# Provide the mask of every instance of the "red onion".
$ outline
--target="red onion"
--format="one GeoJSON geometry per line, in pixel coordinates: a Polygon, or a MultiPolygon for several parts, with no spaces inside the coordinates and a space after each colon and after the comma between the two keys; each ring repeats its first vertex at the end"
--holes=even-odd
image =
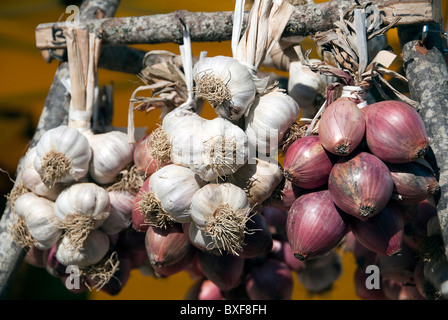
{"type": "Polygon", "coordinates": [[[411,162],[423,157],[427,151],[429,143],[424,124],[416,110],[404,102],[396,101],[382,101],[369,105],[365,112],[366,120],[366,142],[371,152],[376,156],[382,160],[391,163],[402,163],[411,162]]]}
{"type": "Polygon", "coordinates": [[[316,257],[329,252],[337,246],[348,232],[348,225],[346,221],[345,214],[338,209],[334,204],[327,189],[322,191],[318,191],[303,195],[294,202],[290,209],[287,221],[287,236],[295,257],[300,260],[304,260],[316,257]]]}
{"type": "Polygon", "coordinates": [[[134,150],[133,158],[135,167],[139,172],[144,173],[147,178],[153,173],[170,162],[157,156],[157,152],[153,146],[154,139],[158,139],[157,135],[160,134],[160,130],[156,129],[138,141],[134,150]]]}
{"type": "Polygon", "coordinates": [[[364,115],[355,102],[346,97],[341,97],[330,104],[323,113],[319,121],[319,132],[320,142],[326,150],[335,155],[344,156],[349,154],[358,147],[364,136],[366,127],[364,115]]]}
{"type": "Polygon", "coordinates": [[[381,276],[382,278],[386,278],[404,284],[413,284],[414,280],[413,276],[417,260],[416,261],[417,252],[408,246],[403,242],[401,246],[401,253],[393,256],[379,255],[378,260],[378,267],[380,268],[381,276]]]}
{"type": "Polygon", "coordinates": [[[377,214],[369,219],[365,221],[355,218],[349,219],[349,225],[353,233],[359,242],[368,249],[379,254],[391,256],[400,252],[403,239],[403,231],[404,227],[402,214],[399,212],[398,207],[390,203],[377,214]]]}
{"type": "Polygon", "coordinates": [[[388,300],[381,286],[377,289],[375,288],[366,288],[366,281],[370,274],[366,272],[365,268],[358,267],[355,271],[354,278],[355,290],[358,297],[364,300],[388,300]]]}
{"type": "Polygon", "coordinates": [[[269,254],[269,258],[273,258],[281,261],[287,264],[290,269],[295,272],[299,272],[303,269],[305,265],[304,261],[298,260],[300,259],[295,258],[289,242],[287,239],[283,239],[273,239],[273,246],[272,250],[269,254]]]}
{"type": "Polygon", "coordinates": [[[214,282],[221,290],[226,291],[236,287],[240,284],[243,278],[244,270],[244,259],[240,257],[229,254],[217,255],[200,250],[199,249],[198,256],[200,266],[206,278],[214,282]]]}
{"type": "Polygon", "coordinates": [[[162,277],[162,278],[171,276],[185,270],[189,267],[193,260],[195,251],[191,250],[186,256],[179,261],[172,264],[159,266],[153,265],[151,265],[157,277],[162,277]]]}
{"type": "Polygon", "coordinates": [[[326,184],[333,165],[332,161],[320,142],[319,136],[315,135],[306,136],[293,142],[286,152],[284,159],[284,172],[285,178],[301,188],[308,189],[318,188],[326,184]]]}
{"type": "Polygon", "coordinates": [[[275,208],[287,211],[295,200],[296,199],[301,195],[304,193],[304,189],[297,186],[290,181],[285,179],[284,185],[282,189],[281,188],[281,193],[279,197],[279,199],[274,199],[271,203],[270,205],[275,208]]]}
{"type": "Polygon", "coordinates": [[[272,235],[266,220],[262,214],[257,213],[252,216],[250,220],[247,221],[246,226],[249,231],[245,234],[244,239],[244,243],[242,247],[242,251],[238,253],[241,258],[253,258],[260,255],[265,254],[271,251],[273,243],[272,239],[272,235]]]}
{"type": "MultiPolygon", "coordinates": [[[[101,287],[101,291],[109,295],[114,296],[120,293],[125,286],[130,277],[130,273],[132,268],[132,263],[128,258],[119,257],[119,268],[115,272],[108,282],[101,287]]],[[[99,284],[96,280],[88,276],[86,279],[86,281],[91,288],[99,284]]]]}
{"type": "Polygon", "coordinates": [[[262,213],[268,225],[272,228],[275,233],[281,233],[285,230],[288,213],[288,211],[271,206],[267,206],[263,208],[263,212],[262,213]]]}
{"type": "Polygon", "coordinates": [[[177,224],[172,224],[165,229],[154,227],[148,228],[145,238],[145,245],[149,260],[151,265],[159,267],[171,265],[176,263],[192,253],[193,248],[190,243],[188,238],[183,231],[181,225],[177,224]]]}
{"type": "Polygon", "coordinates": [[[396,198],[398,203],[407,204],[415,204],[423,200],[424,200],[440,191],[440,187],[436,178],[431,169],[429,169],[426,165],[415,162],[410,163],[394,164],[387,164],[391,174],[394,184],[394,198],[396,198]]]}
{"type": "Polygon", "coordinates": [[[150,225],[147,220],[146,216],[141,207],[140,202],[149,192],[149,178],[147,178],[141,187],[139,191],[135,197],[132,208],[132,227],[136,230],[142,232],[146,232],[150,225]]]}
{"type": "Polygon", "coordinates": [[[384,293],[388,300],[401,300],[399,301],[408,300],[425,300],[425,298],[419,294],[417,287],[412,285],[411,286],[402,284],[393,280],[387,279],[381,279],[381,286],[383,289],[384,293]]]}
{"type": "Polygon", "coordinates": [[[211,281],[207,279],[200,279],[193,283],[188,290],[184,300],[223,300],[223,295],[220,289],[211,281]]]}
{"type": "Polygon", "coordinates": [[[246,289],[248,295],[251,300],[291,300],[294,283],[291,271],[285,263],[275,259],[267,259],[262,262],[263,263],[251,265],[248,272],[245,277],[246,289]]]}
{"type": "Polygon", "coordinates": [[[356,238],[356,242],[355,244],[353,253],[356,263],[357,267],[364,268],[369,265],[376,265],[378,262],[378,254],[375,252],[367,248],[363,245],[356,238]]]}
{"type": "Polygon", "coordinates": [[[146,234],[132,229],[125,232],[120,233],[119,239],[114,248],[120,256],[125,256],[131,263],[131,268],[139,268],[146,264],[148,260],[148,255],[146,251],[145,244],[145,240],[146,234]]]}
{"type": "Polygon", "coordinates": [[[360,219],[365,220],[375,215],[383,209],[389,201],[393,192],[393,181],[389,170],[383,162],[372,154],[365,152],[358,152],[339,159],[334,165],[329,178],[328,187],[331,197],[335,203],[340,209],[349,214],[360,219]]]}
{"type": "Polygon", "coordinates": [[[48,250],[43,250],[35,248],[37,247],[31,246],[26,253],[25,257],[24,258],[24,262],[35,267],[40,268],[45,268],[46,262],[46,258],[48,255],[48,250]]]}

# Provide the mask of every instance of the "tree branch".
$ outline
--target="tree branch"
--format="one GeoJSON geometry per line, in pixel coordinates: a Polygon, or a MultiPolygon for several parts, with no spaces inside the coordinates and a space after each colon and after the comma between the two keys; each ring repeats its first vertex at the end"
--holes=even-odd
{"type": "Polygon", "coordinates": [[[446,62],[441,50],[441,37],[440,32],[431,33],[426,40],[422,43],[422,27],[418,28],[399,28],[399,36],[402,43],[402,51],[405,70],[410,92],[411,98],[419,102],[418,111],[425,125],[430,142],[431,153],[428,159],[435,171],[441,190],[437,205],[439,221],[445,246],[445,253],[448,257],[448,139],[448,75],[446,62]]]}
{"type": "MultiPolygon", "coordinates": [[[[102,36],[102,45],[109,46],[137,44],[152,44],[172,42],[177,43],[182,43],[182,27],[178,20],[180,16],[190,28],[191,34],[191,41],[195,42],[218,41],[230,40],[232,35],[233,12],[200,12],[176,11],[172,13],[133,17],[110,18],[91,20],[86,20],[83,24],[88,30],[102,36]]],[[[333,28],[336,21],[340,20],[343,15],[355,6],[354,0],[334,0],[325,3],[297,6],[284,31],[283,37],[300,35],[305,36],[311,35],[319,31],[325,31],[333,28]]],[[[440,0],[379,0],[374,2],[382,13],[384,22],[388,24],[400,17],[399,24],[403,25],[421,23],[426,24],[440,21],[440,0]]],[[[36,45],[38,49],[61,48],[65,47],[63,39],[55,39],[55,30],[65,30],[65,22],[47,23],[38,25],[36,29],[36,45]]],[[[248,12],[245,12],[243,29],[247,22],[248,12]]],[[[371,1],[359,0],[361,5],[371,1]]]]}

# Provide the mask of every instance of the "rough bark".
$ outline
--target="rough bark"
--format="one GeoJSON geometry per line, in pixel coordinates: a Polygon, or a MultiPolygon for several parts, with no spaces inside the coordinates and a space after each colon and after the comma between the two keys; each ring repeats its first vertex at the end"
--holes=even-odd
{"type": "MultiPolygon", "coordinates": [[[[58,126],[62,124],[67,124],[68,120],[68,112],[70,101],[70,96],[61,80],[69,75],[68,63],[61,63],[58,68],[48,94],[46,98],[40,119],[34,135],[30,143],[29,148],[33,147],[39,140],[43,133],[50,129],[58,126]]],[[[0,299],[6,299],[13,282],[26,254],[26,250],[15,243],[13,237],[9,231],[9,227],[13,219],[11,208],[8,203],[0,219],[0,299]]],[[[92,19],[96,17],[105,17],[115,14],[119,1],[117,0],[87,0],[83,2],[80,13],[81,19],[92,19]]],[[[19,162],[17,169],[17,176],[21,170],[21,162],[19,162]]]]}
{"type": "MultiPolygon", "coordinates": [[[[183,38],[182,27],[179,21],[180,17],[190,27],[191,41],[195,42],[214,41],[223,41],[230,40],[232,36],[233,12],[200,12],[176,11],[171,13],[146,16],[132,17],[110,18],[85,21],[84,26],[91,31],[102,36],[104,46],[110,45],[149,44],[164,43],[168,42],[181,43],[183,38]]],[[[296,10],[292,15],[283,33],[282,37],[293,36],[306,36],[333,28],[335,22],[341,19],[341,16],[354,7],[356,2],[349,0],[334,0],[325,3],[296,6],[296,10]]],[[[398,24],[432,23],[438,20],[440,1],[422,0],[379,0],[374,2],[383,13],[383,19],[385,23],[390,23],[397,17],[402,17],[398,24]]],[[[55,44],[52,37],[53,31],[65,28],[65,22],[40,24],[36,29],[36,46],[41,49],[64,47],[63,40],[55,44]]],[[[246,11],[244,19],[243,30],[246,25],[248,13],[246,11]]],[[[371,1],[360,0],[360,5],[371,1]]]]}
{"type": "Polygon", "coordinates": [[[402,52],[405,70],[409,85],[410,97],[420,103],[417,109],[425,125],[430,142],[430,153],[427,159],[435,170],[441,189],[437,203],[439,221],[445,246],[445,253],[448,258],[448,75],[446,62],[441,50],[441,37],[440,32],[430,32],[422,43],[421,25],[419,28],[399,29],[399,34],[402,45],[402,52]],[[419,40],[415,40],[418,36],[419,40]]]}

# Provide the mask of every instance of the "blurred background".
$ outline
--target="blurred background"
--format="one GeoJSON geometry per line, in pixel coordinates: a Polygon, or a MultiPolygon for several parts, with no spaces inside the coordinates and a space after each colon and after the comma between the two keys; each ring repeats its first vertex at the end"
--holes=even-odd
{"type": "MultiPolygon", "coordinates": [[[[12,187],[19,159],[24,155],[39,120],[47,93],[52,83],[58,62],[47,63],[35,45],[35,29],[38,24],[58,21],[65,13],[65,8],[71,4],[79,5],[82,1],[56,0],[17,0],[15,1],[0,1],[0,148],[0,193],[0,214],[3,213],[6,200],[5,195],[9,193],[12,187]]],[[[172,300],[184,299],[186,292],[193,282],[187,273],[180,273],[165,279],[157,279],[143,275],[139,270],[133,270],[125,287],[118,295],[112,296],[105,293],[93,291],[74,294],[68,291],[60,280],[49,275],[46,271],[23,263],[10,293],[10,299],[147,299],[172,300]]],[[[118,17],[148,15],[171,12],[177,10],[202,11],[234,11],[234,0],[203,1],[199,0],[166,1],[146,0],[122,0],[116,15],[118,17]]],[[[113,126],[127,127],[127,110],[131,94],[141,83],[137,76],[99,69],[99,86],[113,84],[114,113],[113,126]]],[[[343,272],[330,291],[316,295],[311,294],[296,280],[292,298],[298,300],[317,299],[357,299],[354,283],[355,262],[352,254],[342,254],[343,272]]],[[[202,51],[208,51],[208,55],[231,55],[230,42],[192,43],[193,54],[197,56],[202,51]]],[[[150,132],[157,124],[159,114],[155,112],[149,114],[135,113],[135,126],[146,127],[150,132]]],[[[387,35],[388,42],[397,55],[393,68],[398,69],[401,65],[399,44],[394,28],[387,35]]],[[[149,51],[157,49],[167,50],[179,54],[178,44],[161,44],[159,45],[140,45],[135,47],[149,51]]],[[[314,48],[311,40],[307,39],[301,44],[305,49],[314,48]]],[[[446,1],[442,1],[446,13],[446,1]]],[[[314,1],[318,3],[326,1],[314,1]]]]}

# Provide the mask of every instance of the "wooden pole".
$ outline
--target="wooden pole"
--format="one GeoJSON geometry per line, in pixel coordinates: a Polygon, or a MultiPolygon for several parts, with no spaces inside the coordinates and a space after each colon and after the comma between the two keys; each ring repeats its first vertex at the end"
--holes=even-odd
{"type": "MultiPolygon", "coordinates": [[[[45,102],[41,116],[35,133],[30,143],[29,148],[35,146],[42,135],[48,130],[57,126],[68,123],[68,113],[70,101],[70,96],[61,80],[68,77],[69,73],[68,64],[64,62],[59,65],[45,102]]],[[[13,218],[11,208],[8,203],[1,217],[0,224],[0,299],[6,299],[13,282],[27,252],[22,247],[15,243],[13,238],[9,230],[13,218]]],[[[120,0],[85,0],[81,7],[80,16],[84,19],[92,19],[98,17],[114,16],[120,0]]],[[[17,170],[17,176],[22,169],[20,160],[17,170]]]]}

